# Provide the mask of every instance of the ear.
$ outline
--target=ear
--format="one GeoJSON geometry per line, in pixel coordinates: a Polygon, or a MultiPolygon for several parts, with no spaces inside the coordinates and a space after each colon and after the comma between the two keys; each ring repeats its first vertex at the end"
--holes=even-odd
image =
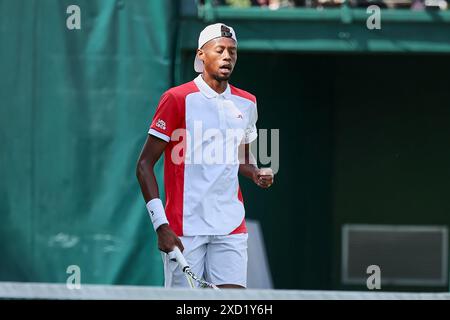
{"type": "Polygon", "coordinates": [[[204,51],[201,49],[197,49],[197,56],[200,60],[204,61],[203,60],[204,51]]]}

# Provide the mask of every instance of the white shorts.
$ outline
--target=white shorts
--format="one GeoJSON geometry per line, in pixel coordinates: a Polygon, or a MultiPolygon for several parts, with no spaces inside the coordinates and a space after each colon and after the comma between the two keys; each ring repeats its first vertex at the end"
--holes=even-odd
{"type": "MultiPolygon", "coordinates": [[[[248,233],[237,234],[221,236],[185,236],[179,237],[184,247],[183,255],[194,273],[207,281],[216,285],[229,284],[238,285],[246,287],[247,281],[247,245],[248,233]]],[[[162,253],[164,266],[165,288],[184,287],[189,287],[187,280],[181,269],[175,261],[169,261],[167,253],[162,253]]]]}

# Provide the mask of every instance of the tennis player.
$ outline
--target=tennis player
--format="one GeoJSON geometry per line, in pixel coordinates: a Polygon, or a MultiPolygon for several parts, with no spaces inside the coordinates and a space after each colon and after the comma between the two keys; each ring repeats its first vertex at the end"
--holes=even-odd
{"type": "Polygon", "coordinates": [[[193,272],[221,288],[245,288],[247,280],[247,234],[244,205],[238,181],[238,173],[250,178],[261,188],[268,188],[274,183],[274,175],[270,168],[259,169],[249,147],[250,143],[257,138],[257,104],[255,96],[228,83],[237,60],[237,37],[232,27],[219,23],[207,26],[200,34],[193,68],[199,75],[192,81],[170,89],[162,95],[152,122],[137,165],[137,175],[150,217],[158,237],[158,245],[163,254],[165,287],[187,287],[188,283],[177,263],[169,260],[167,254],[177,245],[183,253],[193,272]],[[161,200],[153,168],[164,151],[164,164],[165,207],[161,200]]]}

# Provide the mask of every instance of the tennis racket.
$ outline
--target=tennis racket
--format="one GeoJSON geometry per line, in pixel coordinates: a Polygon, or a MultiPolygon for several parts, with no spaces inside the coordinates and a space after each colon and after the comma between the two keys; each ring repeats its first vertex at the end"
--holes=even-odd
{"type": "Polygon", "coordinates": [[[193,273],[183,255],[178,247],[174,247],[173,251],[168,253],[170,260],[178,263],[181,269],[185,275],[188,283],[191,288],[197,288],[196,284],[201,288],[211,288],[216,290],[220,289],[215,285],[202,279],[193,273]]]}

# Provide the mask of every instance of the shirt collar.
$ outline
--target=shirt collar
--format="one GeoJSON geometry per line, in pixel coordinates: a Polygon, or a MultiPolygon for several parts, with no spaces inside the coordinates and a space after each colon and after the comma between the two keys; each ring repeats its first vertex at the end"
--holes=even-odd
{"type": "Polygon", "coordinates": [[[209,86],[203,79],[201,74],[199,74],[197,78],[194,79],[194,81],[197,86],[202,94],[203,94],[209,99],[214,98],[219,96],[223,96],[227,98],[231,95],[230,85],[228,84],[227,83],[227,87],[223,93],[221,94],[218,93],[209,86]]]}

